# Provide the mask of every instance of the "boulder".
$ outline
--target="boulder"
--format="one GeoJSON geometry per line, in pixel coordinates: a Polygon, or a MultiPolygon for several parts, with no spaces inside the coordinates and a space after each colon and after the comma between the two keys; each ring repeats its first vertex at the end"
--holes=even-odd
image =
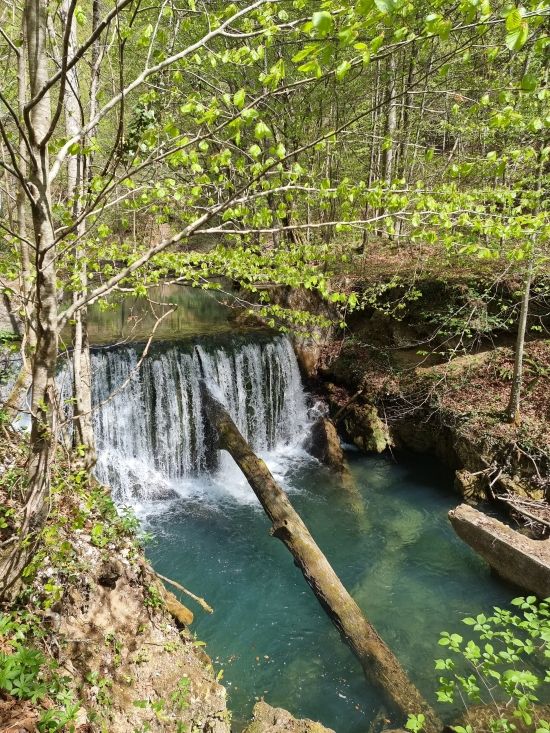
{"type": "Polygon", "coordinates": [[[487,498],[486,492],[487,482],[487,478],[486,474],[474,473],[464,469],[455,471],[454,489],[467,501],[475,502],[479,500],[483,500],[487,498]]]}
{"type": "Polygon", "coordinates": [[[333,422],[329,419],[325,417],[320,417],[314,424],[311,431],[307,447],[309,453],[323,463],[333,469],[341,471],[344,466],[344,455],[336,428],[333,422]]]}
{"type": "Polygon", "coordinates": [[[344,413],[343,421],[346,432],[354,444],[364,452],[370,452],[381,453],[388,447],[392,445],[392,443],[387,426],[380,418],[374,405],[367,403],[356,403],[350,405],[344,413]]]}
{"type": "Polygon", "coordinates": [[[274,708],[263,701],[259,701],[254,707],[253,714],[253,720],[243,733],[334,733],[334,731],[325,727],[319,723],[306,719],[296,719],[287,711],[281,708],[274,708]]]}

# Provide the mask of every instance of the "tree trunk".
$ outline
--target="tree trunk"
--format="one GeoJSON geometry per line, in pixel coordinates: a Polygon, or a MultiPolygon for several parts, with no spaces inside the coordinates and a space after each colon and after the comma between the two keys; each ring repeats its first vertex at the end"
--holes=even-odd
{"type": "MultiPolygon", "coordinates": [[[[73,447],[84,448],[83,463],[88,470],[92,468],[96,460],[96,453],[92,419],[91,378],[91,361],[87,325],[87,307],[85,306],[75,313],[73,332],[73,418],[74,422],[73,439],[73,447]]],[[[87,155],[81,151],[76,155],[70,155],[67,160],[67,198],[72,204],[73,216],[77,221],[81,215],[86,184],[87,155]]],[[[84,122],[79,101],[80,89],[78,74],[75,66],[67,72],[67,88],[64,108],[67,137],[71,138],[77,135],[84,122]]],[[[78,300],[87,289],[87,267],[81,245],[86,235],[86,220],[82,219],[77,228],[78,243],[76,249],[76,278],[82,288],[74,293],[74,299],[78,300]]],[[[68,46],[68,55],[73,56],[77,49],[76,24],[74,16],[69,20],[69,0],[64,0],[60,12],[63,23],[72,22],[68,46]]],[[[90,109],[95,115],[97,90],[97,61],[99,54],[97,40],[93,47],[90,109]]],[[[93,9],[93,31],[97,27],[98,13],[96,2],[93,9]]],[[[85,139],[80,147],[85,148],[85,139]]]]}
{"type": "Polygon", "coordinates": [[[523,364],[524,348],[529,306],[531,285],[533,268],[533,255],[531,255],[528,264],[523,293],[516,341],[512,384],[509,401],[507,409],[507,416],[509,421],[519,425],[521,421],[520,408],[521,391],[523,378],[523,364]]]}
{"type": "Polygon", "coordinates": [[[218,447],[227,450],[242,470],[272,524],[271,533],[286,545],[315,595],[346,643],[358,659],[367,678],[380,689],[401,714],[424,713],[426,720],[425,730],[430,733],[441,730],[442,726],[437,716],[410,680],[395,656],[380,637],[343,585],[326,558],[315,542],[308,529],[289,501],[287,496],[274,480],[265,463],[256,456],[242,436],[224,407],[216,400],[203,382],[202,391],[207,417],[217,436],[218,447]]]}
{"type": "Polygon", "coordinates": [[[78,310],[75,315],[75,321],[73,337],[74,403],[74,425],[73,446],[83,446],[84,450],[83,463],[87,470],[91,470],[97,459],[92,418],[92,382],[90,348],[87,325],[87,306],[78,310]]]}
{"type": "MultiPolygon", "coordinates": [[[[34,309],[32,294],[32,286],[31,265],[29,247],[27,240],[26,203],[26,194],[22,185],[18,181],[16,197],[16,206],[17,218],[16,231],[20,238],[19,243],[20,271],[19,281],[21,302],[24,313],[23,323],[24,330],[23,341],[21,349],[22,367],[8,398],[3,407],[9,416],[10,420],[15,420],[24,407],[26,398],[31,385],[32,371],[31,359],[36,347],[36,339],[34,309]]],[[[23,110],[25,105],[26,85],[25,30],[25,22],[23,21],[21,31],[21,41],[18,54],[18,106],[19,118],[23,120],[23,110]]],[[[24,176],[27,172],[26,167],[27,152],[23,136],[19,136],[19,167],[24,176]]]]}
{"type": "Polygon", "coordinates": [[[397,83],[396,75],[397,73],[397,66],[394,52],[389,56],[388,63],[388,94],[389,98],[386,125],[386,135],[384,157],[384,177],[388,186],[391,186],[394,170],[394,160],[396,152],[396,145],[395,136],[397,128],[397,103],[394,98],[396,93],[397,83]]]}
{"type": "MultiPolygon", "coordinates": [[[[23,569],[34,551],[39,532],[47,514],[50,483],[50,464],[54,448],[55,378],[58,345],[57,302],[54,236],[51,212],[51,195],[48,177],[49,164],[48,147],[44,141],[51,122],[50,98],[47,94],[31,108],[29,119],[30,157],[29,186],[35,196],[31,208],[34,233],[36,282],[36,349],[32,359],[32,387],[30,453],[28,464],[29,487],[25,501],[24,515],[17,545],[6,558],[0,559],[0,599],[5,599],[14,591],[23,569]]],[[[25,16],[28,52],[28,68],[31,98],[41,89],[48,77],[48,61],[46,51],[47,0],[28,0],[25,7],[25,16]]]]}

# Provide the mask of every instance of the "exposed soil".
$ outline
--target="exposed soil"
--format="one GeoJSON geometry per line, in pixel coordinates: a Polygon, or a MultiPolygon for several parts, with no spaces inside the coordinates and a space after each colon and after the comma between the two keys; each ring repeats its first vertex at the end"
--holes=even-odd
{"type": "MultiPolygon", "coordinates": [[[[51,510],[27,578],[14,605],[8,610],[20,619],[32,618],[32,629],[24,643],[41,651],[48,665],[54,663],[81,708],[77,716],[78,732],[107,730],[111,733],[128,733],[132,731],[192,731],[198,733],[229,733],[230,728],[225,689],[218,683],[210,660],[191,632],[168,613],[163,586],[144,557],[134,535],[135,523],[129,516],[118,516],[106,490],[87,480],[60,455],[54,470],[51,510]]],[[[13,510],[2,536],[7,537],[17,528],[24,478],[25,444],[20,435],[6,433],[0,456],[0,507],[13,510]]],[[[38,718],[54,703],[47,694],[35,702],[19,701],[5,694],[0,699],[0,731],[35,731],[38,718]]],[[[6,653],[10,654],[10,641],[1,637],[6,653]]],[[[180,603],[178,618],[185,617],[180,603]]]]}

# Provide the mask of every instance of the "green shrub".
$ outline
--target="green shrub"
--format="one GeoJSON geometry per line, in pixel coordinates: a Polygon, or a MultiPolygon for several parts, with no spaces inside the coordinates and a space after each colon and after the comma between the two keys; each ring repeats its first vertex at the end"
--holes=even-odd
{"type": "MultiPolygon", "coordinates": [[[[486,713],[477,726],[475,714],[470,715],[466,725],[453,727],[459,733],[473,733],[486,729],[494,733],[507,733],[517,730],[518,724],[537,733],[548,733],[550,728],[545,709],[541,707],[541,700],[548,700],[550,696],[550,673],[547,669],[550,656],[550,599],[539,602],[534,596],[515,598],[512,602],[513,609],[494,608],[491,616],[480,615],[464,618],[463,622],[471,631],[467,638],[457,633],[441,632],[439,644],[448,650],[449,656],[435,660],[435,668],[440,672],[437,696],[439,702],[450,704],[461,701],[465,707],[482,706],[486,713]]],[[[406,727],[415,733],[422,727],[421,716],[411,715],[406,727]]]]}
{"type": "Polygon", "coordinates": [[[47,699],[56,705],[42,711],[38,723],[38,728],[41,733],[56,733],[65,729],[75,718],[79,705],[75,702],[72,692],[66,688],[66,680],[57,674],[55,663],[47,659],[40,650],[27,644],[24,640],[36,630],[31,624],[9,615],[0,615],[0,680],[0,690],[19,700],[26,700],[38,706],[47,699]]]}

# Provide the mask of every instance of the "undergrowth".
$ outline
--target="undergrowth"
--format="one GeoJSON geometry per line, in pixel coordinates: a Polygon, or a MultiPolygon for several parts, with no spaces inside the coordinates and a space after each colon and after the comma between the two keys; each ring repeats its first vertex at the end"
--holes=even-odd
{"type": "MultiPolygon", "coordinates": [[[[56,657],[52,624],[62,611],[64,598],[67,588],[89,570],[76,544],[80,535],[89,535],[90,543],[107,556],[125,547],[129,558],[136,557],[139,551],[138,521],[129,509],[119,513],[107,489],[99,485],[71,460],[72,456],[59,449],[52,475],[50,511],[31,560],[22,572],[22,583],[14,602],[0,611],[0,700],[15,709],[25,702],[27,714],[32,709],[33,723],[40,733],[52,733],[74,730],[76,717],[81,705],[73,688],[72,680],[61,672],[56,657]]],[[[28,447],[24,437],[1,427],[6,439],[0,449],[0,551],[8,552],[17,540],[26,488],[25,464],[28,456],[28,447]]]]}

